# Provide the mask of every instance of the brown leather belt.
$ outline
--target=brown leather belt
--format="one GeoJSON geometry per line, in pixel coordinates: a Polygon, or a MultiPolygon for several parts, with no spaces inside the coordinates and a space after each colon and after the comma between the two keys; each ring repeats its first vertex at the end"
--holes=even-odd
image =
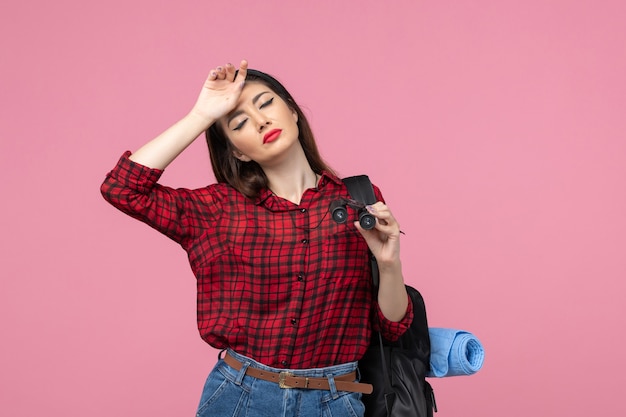
{"type": "MultiPolygon", "coordinates": [[[[330,385],[327,378],[318,378],[295,376],[288,371],[277,373],[263,370],[251,367],[246,368],[246,374],[255,378],[271,382],[277,383],[280,388],[296,388],[307,389],[330,390],[330,385]]],[[[350,373],[333,377],[337,391],[341,391],[354,392],[366,394],[371,394],[374,387],[370,384],[354,382],[358,373],[354,371],[350,373]]],[[[224,358],[225,363],[237,371],[242,370],[243,364],[232,356],[227,352],[224,358]]]]}

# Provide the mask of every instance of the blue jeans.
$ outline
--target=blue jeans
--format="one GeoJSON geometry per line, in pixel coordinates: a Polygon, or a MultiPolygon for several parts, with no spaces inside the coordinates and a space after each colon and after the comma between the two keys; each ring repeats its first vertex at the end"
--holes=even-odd
{"type": "Polygon", "coordinates": [[[197,414],[198,417],[265,417],[313,416],[336,417],[342,416],[363,417],[364,409],[360,393],[337,391],[334,387],[333,375],[341,375],[357,370],[356,362],[329,367],[304,370],[287,370],[297,376],[329,378],[331,390],[299,389],[282,389],[275,383],[254,378],[245,374],[248,366],[272,372],[280,372],[286,370],[269,367],[229,350],[230,354],[244,365],[240,371],[236,371],[220,359],[208,377],[203,390],[197,414]]]}

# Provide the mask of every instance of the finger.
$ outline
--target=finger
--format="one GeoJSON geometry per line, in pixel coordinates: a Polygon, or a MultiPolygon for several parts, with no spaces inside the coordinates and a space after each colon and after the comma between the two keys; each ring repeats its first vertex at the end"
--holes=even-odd
{"type": "Polygon", "coordinates": [[[242,60],[240,64],[240,67],[236,77],[234,81],[237,83],[240,83],[241,87],[243,87],[247,75],[248,63],[246,60],[242,60]]]}
{"type": "Polygon", "coordinates": [[[220,66],[216,68],[217,75],[217,79],[222,80],[226,79],[226,73],[223,67],[220,66]]]}
{"type": "Polygon", "coordinates": [[[225,67],[226,75],[226,79],[229,81],[233,82],[235,78],[236,69],[235,68],[231,63],[227,63],[225,67]]]}
{"type": "Polygon", "coordinates": [[[380,232],[388,237],[394,236],[400,234],[400,226],[395,218],[390,211],[387,206],[381,203],[377,203],[376,205],[371,205],[366,206],[367,210],[376,217],[377,221],[374,228],[380,232]]]}
{"type": "Polygon", "coordinates": [[[387,224],[395,222],[395,219],[388,207],[384,204],[380,202],[373,205],[365,206],[370,214],[374,215],[378,220],[384,220],[383,224],[387,224]]]}

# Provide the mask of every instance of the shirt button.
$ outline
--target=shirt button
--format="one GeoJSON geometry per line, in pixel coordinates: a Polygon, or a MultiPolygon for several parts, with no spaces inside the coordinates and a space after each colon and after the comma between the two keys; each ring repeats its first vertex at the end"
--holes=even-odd
{"type": "Polygon", "coordinates": [[[301,211],[301,213],[306,213],[307,209],[305,208],[303,208],[299,211],[301,211]]]}
{"type": "Polygon", "coordinates": [[[300,282],[303,282],[304,281],[304,277],[303,274],[298,274],[297,276],[297,280],[300,282]]]}
{"type": "Polygon", "coordinates": [[[295,326],[297,324],[297,320],[295,319],[291,319],[291,324],[295,326]]]}
{"type": "Polygon", "coordinates": [[[303,239],[302,238],[301,243],[306,244],[308,243],[308,239],[303,239]]]}
{"type": "Polygon", "coordinates": [[[285,367],[288,365],[288,361],[284,360],[282,362],[281,360],[281,365],[285,366],[285,367]]]}

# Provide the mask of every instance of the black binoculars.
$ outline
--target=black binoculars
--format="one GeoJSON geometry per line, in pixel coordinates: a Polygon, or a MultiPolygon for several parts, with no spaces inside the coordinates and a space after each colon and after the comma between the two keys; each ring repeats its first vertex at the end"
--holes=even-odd
{"type": "Polygon", "coordinates": [[[368,212],[364,203],[351,199],[341,199],[333,201],[330,205],[329,211],[330,211],[333,219],[336,223],[341,224],[345,223],[348,219],[347,207],[351,207],[357,211],[359,224],[363,229],[368,230],[373,229],[376,224],[376,218],[368,212]]]}

